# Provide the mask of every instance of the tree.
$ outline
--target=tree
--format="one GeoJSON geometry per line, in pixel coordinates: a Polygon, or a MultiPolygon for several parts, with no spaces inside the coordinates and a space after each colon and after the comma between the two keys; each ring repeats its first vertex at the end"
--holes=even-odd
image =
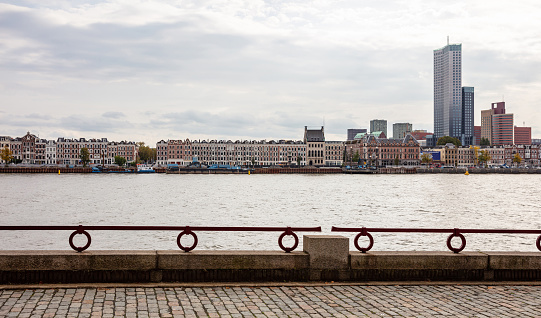
{"type": "Polygon", "coordinates": [[[487,166],[487,162],[491,160],[491,157],[488,151],[486,150],[481,150],[478,156],[478,160],[480,165],[484,165],[485,167],[487,166]]]}
{"type": "Polygon", "coordinates": [[[522,159],[521,156],[517,153],[513,156],[513,161],[511,162],[516,163],[517,166],[520,165],[521,161],[522,163],[522,159]]]}
{"type": "Polygon", "coordinates": [[[79,157],[82,162],[85,168],[89,161],[90,163],[90,156],[89,152],[87,148],[83,147],[84,148],[81,148],[79,157]]]}
{"type": "Polygon", "coordinates": [[[481,138],[480,143],[481,146],[490,146],[490,140],[489,142],[488,138],[481,138]]]}
{"type": "Polygon", "coordinates": [[[297,162],[297,166],[301,167],[300,166],[300,165],[302,158],[301,156],[297,156],[296,160],[297,162]]]}
{"type": "Polygon", "coordinates": [[[153,153],[151,148],[147,146],[142,145],[141,147],[140,145],[138,152],[138,156],[141,161],[145,163],[147,163],[153,159],[152,157],[153,153]]]}
{"type": "Polygon", "coordinates": [[[432,157],[430,153],[423,153],[421,156],[421,162],[425,164],[428,164],[432,162],[433,161],[432,157]]]}
{"type": "Polygon", "coordinates": [[[114,161],[118,166],[123,167],[127,160],[123,157],[119,156],[116,156],[114,157],[114,161]]]}
{"type": "Polygon", "coordinates": [[[360,159],[360,155],[358,151],[357,150],[352,159],[352,161],[358,163],[360,159]]]}
{"type": "Polygon", "coordinates": [[[394,165],[397,166],[399,165],[400,161],[399,157],[397,154],[394,160],[394,165]]]}
{"type": "Polygon", "coordinates": [[[460,140],[456,138],[448,136],[443,136],[445,137],[440,137],[437,142],[437,145],[446,145],[447,143],[451,143],[458,147],[462,145],[460,140]]]}
{"type": "Polygon", "coordinates": [[[6,145],[1,151],[0,154],[0,158],[5,162],[6,166],[7,166],[10,161],[12,161],[13,157],[12,152],[6,145]]]}

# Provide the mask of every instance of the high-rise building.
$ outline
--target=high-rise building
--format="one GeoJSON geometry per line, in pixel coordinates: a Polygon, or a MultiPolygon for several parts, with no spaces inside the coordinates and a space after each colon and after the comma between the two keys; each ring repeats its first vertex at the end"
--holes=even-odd
{"type": "Polygon", "coordinates": [[[375,119],[370,121],[370,133],[381,131],[387,136],[387,120],[383,120],[375,119]]]}
{"type": "Polygon", "coordinates": [[[474,145],[474,87],[462,87],[462,101],[461,136],[461,142],[463,146],[474,145]]]}
{"type": "Polygon", "coordinates": [[[347,129],[347,140],[354,140],[355,136],[360,133],[366,133],[367,131],[367,129],[347,129]]]}
{"type": "Polygon", "coordinates": [[[528,145],[532,144],[531,133],[531,127],[519,127],[515,126],[514,129],[514,144],[517,145],[528,145]]]}
{"type": "Polygon", "coordinates": [[[478,146],[480,145],[481,137],[481,126],[474,126],[474,141],[473,145],[477,145],[478,146]]]}
{"type": "Polygon", "coordinates": [[[412,132],[412,124],[408,123],[396,123],[394,124],[393,125],[393,138],[396,139],[403,139],[407,134],[412,132]]]}
{"type": "Polygon", "coordinates": [[[490,145],[496,146],[501,145],[512,145],[514,141],[513,136],[514,130],[513,128],[514,114],[506,114],[505,102],[499,102],[497,103],[492,103],[491,109],[481,111],[481,138],[486,138],[490,141],[490,145]]]}
{"type": "Polygon", "coordinates": [[[445,136],[449,136],[461,139],[462,129],[462,100],[461,71],[461,44],[449,44],[442,48],[434,50],[434,135],[435,139],[445,136]]]}

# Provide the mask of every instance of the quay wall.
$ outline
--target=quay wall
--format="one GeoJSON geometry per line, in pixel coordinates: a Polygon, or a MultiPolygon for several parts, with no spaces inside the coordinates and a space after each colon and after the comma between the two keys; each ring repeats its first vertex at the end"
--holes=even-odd
{"type": "Polygon", "coordinates": [[[337,235],[304,235],[303,250],[287,253],[280,251],[194,251],[187,253],[179,250],[155,251],[86,251],[79,253],[72,251],[0,251],[0,284],[73,283],[116,283],[199,282],[227,282],[342,281],[346,282],[391,281],[541,281],[541,252],[464,252],[457,254],[449,252],[369,252],[364,254],[356,251],[349,251],[349,238],[337,235]]]}

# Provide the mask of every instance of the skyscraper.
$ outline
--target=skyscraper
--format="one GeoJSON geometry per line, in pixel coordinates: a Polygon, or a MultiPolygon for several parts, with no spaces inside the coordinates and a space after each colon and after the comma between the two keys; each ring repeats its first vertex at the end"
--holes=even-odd
{"type": "Polygon", "coordinates": [[[481,111],[481,137],[489,140],[491,145],[495,146],[500,145],[513,145],[513,122],[514,118],[513,114],[506,113],[505,102],[499,102],[497,103],[492,103],[491,109],[481,111]]]}
{"type": "Polygon", "coordinates": [[[462,129],[462,97],[461,74],[461,44],[449,44],[442,48],[434,50],[434,136],[436,139],[444,136],[449,136],[461,139],[462,129]]]}
{"type": "Polygon", "coordinates": [[[396,139],[404,139],[407,134],[412,132],[412,124],[408,123],[396,123],[394,124],[393,125],[393,138],[396,139]]]}

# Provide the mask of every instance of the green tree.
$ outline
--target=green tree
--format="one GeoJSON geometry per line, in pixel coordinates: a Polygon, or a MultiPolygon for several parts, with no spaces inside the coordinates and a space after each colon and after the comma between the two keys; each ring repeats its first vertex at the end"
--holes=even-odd
{"type": "Polygon", "coordinates": [[[433,159],[432,158],[431,154],[427,153],[423,153],[421,156],[421,161],[422,163],[427,164],[431,163],[433,159]]]}
{"type": "Polygon", "coordinates": [[[84,148],[81,148],[79,157],[82,162],[85,168],[89,161],[90,163],[90,156],[89,152],[87,148],[83,147],[84,148]]]}
{"type": "Polygon", "coordinates": [[[300,166],[300,165],[302,158],[301,156],[297,156],[296,160],[297,162],[297,166],[301,167],[300,166]]]}
{"type": "Polygon", "coordinates": [[[6,145],[1,151],[0,154],[0,158],[5,162],[6,166],[7,166],[10,161],[12,161],[13,157],[12,152],[6,145]]]}
{"type": "Polygon", "coordinates": [[[481,150],[478,155],[479,166],[480,165],[484,165],[485,167],[487,166],[487,162],[491,160],[491,157],[488,151],[486,150],[481,150]]]}
{"type": "Polygon", "coordinates": [[[480,143],[481,146],[490,146],[490,140],[489,142],[488,138],[481,138],[480,143]]]}
{"type": "Polygon", "coordinates": [[[138,156],[141,161],[145,163],[147,163],[150,161],[152,161],[153,152],[151,148],[147,146],[141,145],[143,146],[139,146],[138,152],[138,156]]]}
{"type": "Polygon", "coordinates": [[[517,153],[513,156],[513,158],[512,162],[516,164],[517,166],[521,164],[520,163],[522,162],[522,160],[521,156],[517,153]]]}
{"type": "Polygon", "coordinates": [[[114,161],[117,165],[121,167],[124,166],[127,160],[124,157],[120,156],[115,156],[114,159],[114,161]]]}
{"type": "Polygon", "coordinates": [[[394,160],[394,165],[397,166],[400,164],[400,160],[398,155],[397,154],[394,160]]]}
{"type": "Polygon", "coordinates": [[[452,143],[457,147],[462,145],[460,140],[456,138],[448,136],[442,136],[444,137],[440,137],[437,142],[437,145],[445,145],[448,143],[452,143]]]}
{"type": "Polygon", "coordinates": [[[358,151],[355,151],[357,152],[353,155],[352,162],[354,162],[358,163],[360,159],[360,155],[358,151]]]}

